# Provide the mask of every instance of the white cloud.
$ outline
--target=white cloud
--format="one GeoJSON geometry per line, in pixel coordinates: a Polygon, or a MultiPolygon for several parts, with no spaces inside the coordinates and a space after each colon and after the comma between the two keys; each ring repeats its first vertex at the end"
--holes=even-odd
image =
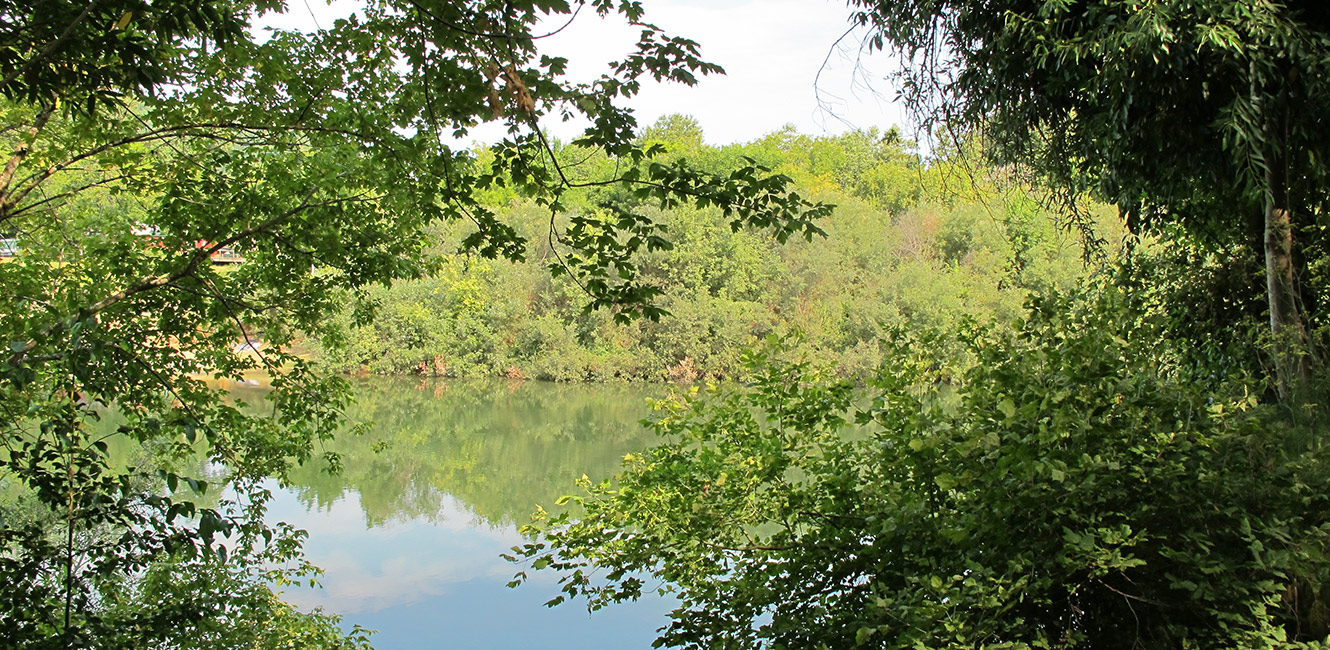
{"type": "MultiPolygon", "coordinates": [[[[806,133],[839,132],[855,127],[905,125],[905,116],[898,106],[874,96],[869,87],[890,95],[890,84],[884,79],[891,66],[891,58],[881,54],[860,58],[857,38],[850,37],[840,49],[835,44],[848,28],[849,11],[843,4],[826,0],[733,0],[726,2],[698,2],[694,0],[657,0],[645,3],[647,21],[658,25],[669,33],[698,41],[703,58],[723,66],[727,75],[706,78],[693,88],[675,84],[649,85],[631,102],[644,126],[669,113],[687,113],[699,119],[709,142],[720,144],[751,140],[791,123],[806,133]],[[827,104],[819,105],[818,90],[827,104]]],[[[563,32],[541,44],[551,52],[568,58],[574,78],[590,78],[601,70],[604,63],[630,50],[637,31],[617,21],[601,21],[585,15],[563,32]]]]}
{"type": "MultiPolygon", "coordinates": [[[[642,93],[630,101],[643,127],[670,113],[686,113],[698,119],[710,143],[719,144],[748,141],[790,124],[809,134],[842,132],[850,128],[906,126],[906,118],[900,106],[873,93],[893,94],[885,77],[893,65],[890,57],[880,54],[861,57],[857,39],[850,37],[839,50],[834,45],[848,28],[849,9],[840,0],[645,0],[646,20],[672,34],[699,42],[703,58],[725,67],[727,75],[705,78],[694,88],[675,84],[645,84],[642,93]]],[[[600,21],[588,7],[567,29],[539,43],[543,53],[568,57],[570,78],[587,82],[604,73],[606,64],[630,52],[639,32],[616,15],[600,21]]],[[[268,26],[309,30],[316,24],[328,28],[335,19],[349,15],[358,4],[355,0],[292,0],[285,14],[267,16],[262,22],[268,26]]],[[[548,120],[544,127],[567,140],[580,132],[581,126],[548,120]]],[[[470,139],[484,142],[503,137],[502,129],[481,127],[473,131],[470,139]]],[[[552,20],[545,28],[552,31],[562,26],[562,21],[552,20]]]]}
{"type": "Polygon", "coordinates": [[[306,512],[290,492],[276,491],[272,511],[310,533],[306,546],[306,559],[326,572],[319,579],[322,589],[286,589],[287,600],[304,609],[319,607],[345,614],[363,613],[414,604],[443,594],[462,583],[482,578],[497,584],[507,580],[515,569],[498,555],[524,540],[513,526],[499,527],[479,525],[474,514],[457,498],[445,496],[434,521],[414,520],[367,528],[357,493],[351,491],[325,509],[306,512]]]}

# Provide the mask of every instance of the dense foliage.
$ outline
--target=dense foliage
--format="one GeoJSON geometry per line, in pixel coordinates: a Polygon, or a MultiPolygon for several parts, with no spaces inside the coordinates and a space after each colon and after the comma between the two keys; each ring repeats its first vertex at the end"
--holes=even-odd
{"type": "Polygon", "coordinates": [[[1323,360],[1326,337],[1325,284],[1314,280],[1326,246],[1330,145],[1324,107],[1330,99],[1330,12],[1323,3],[1273,0],[1165,0],[1154,2],[1016,0],[999,5],[973,0],[850,1],[856,21],[867,28],[867,46],[894,50],[911,62],[898,77],[903,94],[927,122],[983,132],[993,161],[1020,163],[1074,204],[1087,190],[1121,208],[1137,232],[1185,232],[1219,247],[1242,243],[1261,253],[1267,283],[1250,289],[1267,295],[1272,355],[1284,388],[1307,378],[1323,360]]]}
{"type": "MultiPolygon", "coordinates": [[[[743,347],[771,332],[795,327],[807,334],[804,347],[850,376],[867,377],[883,360],[885,332],[898,327],[951,327],[966,317],[1005,324],[1018,314],[1029,291],[1073,286],[1103,262],[1123,236],[1117,218],[1100,209],[1095,226],[1105,254],[1086,266],[1084,240],[1058,227],[1059,218],[1014,184],[955,151],[924,162],[896,132],[869,131],[817,137],[801,135],[788,128],[747,144],[718,147],[704,144],[702,132],[691,119],[676,114],[645,129],[643,145],[664,144],[668,158],[684,157],[706,170],[731,168],[747,157],[792,178],[798,192],[838,206],[834,214],[819,222],[827,237],[783,243],[759,233],[733,229],[718,209],[644,209],[670,235],[671,247],[640,256],[639,273],[664,291],[657,302],[669,315],[661,320],[616,324],[609,314],[585,311],[586,295],[573,279],[549,276],[544,267],[563,263],[555,250],[543,249],[522,264],[461,258],[449,260],[431,277],[370,291],[381,307],[375,321],[353,331],[347,346],[321,356],[339,370],[453,376],[494,375],[563,381],[604,380],[687,381],[738,376],[743,347]]],[[[508,223],[533,240],[549,225],[549,214],[519,197],[496,192],[487,198],[508,223]]],[[[643,208],[629,193],[600,190],[568,194],[567,204],[600,213],[643,208]]],[[[577,162],[576,173],[595,175],[611,161],[568,146],[559,153],[577,162]]],[[[460,238],[455,228],[439,232],[442,250],[455,248],[460,238]]]]}
{"type": "Polygon", "coordinates": [[[1293,415],[1256,397],[1260,390],[1236,363],[1196,363],[1225,356],[1216,344],[1179,341],[1155,288],[1122,278],[1123,289],[1098,281],[1090,291],[1036,298],[1015,329],[972,325],[932,334],[902,333],[892,340],[891,361],[870,384],[867,402],[848,384],[776,343],[748,355],[749,378],[741,389],[709,389],[659,402],[651,425],[664,438],[655,448],[628,457],[623,473],[572,498],[587,510],[578,520],[541,513],[529,531],[542,537],[515,551],[538,568],[558,569],[568,596],[585,596],[593,609],[663,586],[682,600],[660,641],[688,648],[1294,648],[1326,638],[1327,472],[1322,413],[1293,415]],[[947,339],[962,346],[970,363],[939,355],[947,339]]]}
{"type": "MultiPolygon", "coordinates": [[[[0,482],[17,499],[0,510],[0,634],[14,648],[281,646],[294,633],[343,638],[326,618],[296,616],[272,599],[265,581],[297,555],[299,534],[264,524],[262,480],[316,459],[314,443],[343,431],[346,382],[317,372],[289,347],[301,335],[337,340],[333,314],[350,303],[356,323],[373,317],[366,288],[421,276],[440,263],[426,250],[431,226],[466,221],[461,247],[481,258],[523,259],[528,241],[482,201],[488,192],[516,192],[552,214],[565,212],[564,194],[581,183],[608,187],[667,208],[700,204],[721,210],[730,225],[770,231],[779,240],[818,233],[814,220],[829,211],[788,190],[789,179],[752,166],[713,172],[651,160],[661,150],[635,143],[636,119],[621,104],[650,80],[688,83],[720,69],[699,58],[696,44],[644,23],[637,1],[369,2],[356,15],[310,32],[255,30],[251,23],[280,3],[219,0],[206,2],[0,2],[0,150],[0,230],[8,256],[0,265],[0,482]],[[591,84],[564,79],[565,61],[538,53],[538,22],[579,16],[623,20],[640,27],[640,41],[591,84]],[[622,164],[595,178],[570,178],[538,126],[544,117],[588,123],[578,145],[622,164]],[[274,386],[261,413],[227,401],[212,379],[238,378],[248,371],[271,372],[274,386]],[[507,134],[484,155],[450,146],[483,121],[501,123],[507,134]],[[127,439],[151,452],[133,464],[112,463],[109,443],[127,439]],[[177,464],[197,454],[217,468],[210,485],[177,464]],[[118,423],[108,430],[97,425],[113,412],[118,423]],[[223,488],[237,497],[209,503],[223,488]]],[[[657,289],[638,275],[634,255],[670,245],[648,215],[634,208],[603,219],[577,211],[546,235],[557,241],[566,272],[621,321],[660,315],[657,289]]]]}
{"type": "Polygon", "coordinates": [[[344,368],[567,379],[747,377],[749,383],[660,403],[658,447],[632,456],[617,483],[586,484],[579,518],[542,514],[521,557],[562,572],[566,591],[599,605],[639,595],[653,575],[682,599],[664,642],[696,647],[1302,647],[1327,638],[1325,408],[1317,344],[1325,334],[1325,194],[1326,13],[1304,2],[1051,2],[853,1],[873,47],[895,47],[923,65],[906,74],[905,94],[951,130],[927,162],[892,132],[813,138],[786,131],[744,146],[709,147],[689,119],[675,116],[641,132],[624,103],[649,80],[691,83],[720,69],[698,57],[697,45],[648,25],[634,0],[381,0],[323,29],[258,34],[248,27],[273,2],[0,2],[0,236],[21,254],[0,264],[0,637],[15,648],[365,646],[365,635],[320,613],[298,614],[274,598],[269,584],[304,578],[299,531],[264,523],[265,479],[310,470],[318,442],[345,432],[348,383],[291,352],[307,336],[344,368]],[[1124,270],[1079,267],[1084,246],[1113,238],[1079,210],[1080,241],[1058,234],[1035,198],[991,178],[1030,170],[1080,210],[1086,191],[1117,204],[1140,233],[1124,270]],[[568,82],[563,60],[539,54],[537,25],[583,13],[636,25],[641,40],[594,83],[568,82]],[[262,409],[229,400],[213,382],[256,370],[274,376],[262,409]],[[808,331],[798,350],[741,351],[741,343],[792,324],[808,331]],[[477,152],[451,146],[483,121],[505,126],[505,140],[477,152]],[[585,134],[564,145],[540,130],[541,118],[585,120],[585,134]],[[1025,167],[980,167],[967,150],[981,144],[995,161],[1025,167]],[[867,380],[863,397],[841,375],[867,380]]]}
{"type": "Polygon", "coordinates": [[[540,512],[514,559],[560,572],[566,597],[585,597],[593,609],[660,587],[681,598],[660,643],[702,648],[1323,648],[1329,639],[1327,486],[1324,274],[1327,194],[1325,111],[1330,37],[1325,10],[1314,3],[1266,1],[850,1],[869,48],[891,48],[908,60],[896,81],[925,124],[982,147],[990,165],[1039,181],[1082,227],[1088,197],[1116,203],[1133,233],[1124,256],[1073,290],[1039,286],[1014,324],[963,321],[898,329],[885,339],[882,368],[861,394],[829,367],[778,345],[750,354],[742,387],[708,389],[660,403],[651,425],[663,436],[658,446],[630,457],[614,481],[582,484],[580,517],[540,512]]]}

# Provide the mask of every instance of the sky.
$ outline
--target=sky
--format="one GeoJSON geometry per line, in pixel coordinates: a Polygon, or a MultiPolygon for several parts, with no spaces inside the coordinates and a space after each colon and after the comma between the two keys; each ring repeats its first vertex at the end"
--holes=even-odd
{"type": "MultiPolygon", "coordinates": [[[[887,78],[892,61],[886,54],[861,55],[855,33],[836,46],[849,27],[849,12],[843,0],[644,0],[645,20],[663,28],[669,34],[690,38],[700,44],[702,57],[725,68],[727,75],[705,78],[693,88],[679,84],[648,84],[630,103],[643,127],[666,115],[680,112],[698,119],[707,142],[716,145],[751,141],[792,123],[800,132],[813,135],[839,133],[856,128],[900,126],[908,135],[913,132],[887,78]]],[[[577,81],[594,79],[605,70],[605,64],[630,52],[639,32],[616,16],[602,20],[587,10],[564,31],[540,42],[543,53],[569,58],[569,77],[577,81]]],[[[307,29],[315,22],[325,27],[355,9],[354,0],[338,0],[330,5],[322,0],[290,0],[287,15],[266,18],[269,25],[307,29]]],[[[572,139],[580,127],[551,121],[544,126],[562,139],[572,139]]],[[[501,135],[480,129],[473,134],[481,141],[501,135]]]]}

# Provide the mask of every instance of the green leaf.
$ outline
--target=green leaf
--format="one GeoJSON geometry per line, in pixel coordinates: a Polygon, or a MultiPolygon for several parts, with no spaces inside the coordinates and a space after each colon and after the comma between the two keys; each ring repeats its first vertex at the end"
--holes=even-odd
{"type": "Polygon", "coordinates": [[[949,473],[941,473],[935,477],[934,481],[938,487],[945,491],[949,491],[956,487],[958,483],[954,476],[949,473]]]}
{"type": "Polygon", "coordinates": [[[868,627],[860,627],[856,632],[856,637],[855,641],[856,645],[865,645],[869,641],[876,631],[874,628],[868,627]]]}

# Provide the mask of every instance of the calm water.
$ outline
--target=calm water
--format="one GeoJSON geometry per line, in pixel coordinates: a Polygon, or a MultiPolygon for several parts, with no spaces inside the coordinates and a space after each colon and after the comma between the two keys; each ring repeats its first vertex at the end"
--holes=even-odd
{"type": "Polygon", "coordinates": [[[584,473],[596,478],[612,475],[624,454],[646,445],[652,439],[636,422],[645,415],[647,390],[617,386],[564,386],[538,383],[472,382],[378,379],[357,382],[359,404],[349,415],[376,424],[368,435],[335,441],[327,449],[341,454],[345,471],[334,477],[310,467],[299,470],[271,506],[270,515],[308,530],[307,559],[324,569],[321,590],[286,590],[285,598],[303,608],[319,607],[344,616],[345,621],[380,631],[372,637],[378,650],[457,648],[511,649],[576,648],[648,649],[671,604],[658,597],[589,614],[580,602],[546,608],[542,604],[558,593],[553,577],[529,571],[534,580],[514,590],[504,587],[518,568],[498,556],[523,540],[516,531],[538,504],[551,508],[556,497],[574,491],[573,481],[584,473]]]}

